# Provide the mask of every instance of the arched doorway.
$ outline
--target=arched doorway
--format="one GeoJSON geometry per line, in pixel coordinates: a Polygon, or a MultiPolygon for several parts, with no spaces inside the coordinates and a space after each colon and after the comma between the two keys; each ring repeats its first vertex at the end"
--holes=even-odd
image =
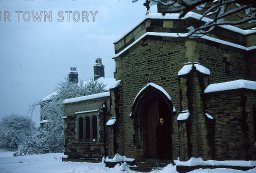
{"type": "Polygon", "coordinates": [[[168,128],[166,135],[166,140],[160,142],[167,144],[166,153],[166,159],[172,160],[172,138],[171,140],[172,132],[172,115],[173,107],[170,96],[168,94],[164,89],[159,86],[155,84],[151,83],[145,87],[139,92],[134,101],[132,109],[132,116],[134,119],[134,127],[135,133],[134,138],[135,138],[134,142],[138,150],[142,152],[143,159],[154,159],[159,158],[157,149],[157,145],[159,145],[159,142],[157,142],[157,138],[156,129],[159,123],[159,118],[162,117],[165,119],[165,123],[168,128]]]}

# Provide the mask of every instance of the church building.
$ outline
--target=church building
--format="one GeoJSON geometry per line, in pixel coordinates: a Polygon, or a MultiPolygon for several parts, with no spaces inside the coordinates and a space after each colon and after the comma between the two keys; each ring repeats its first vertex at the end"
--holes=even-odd
{"type": "Polygon", "coordinates": [[[167,154],[165,160],[187,160],[192,157],[200,157],[205,160],[247,160],[256,159],[256,32],[232,26],[219,26],[209,34],[194,38],[186,35],[188,27],[196,22],[200,15],[190,11],[186,16],[180,19],[177,14],[149,14],[136,26],[120,38],[114,42],[115,52],[113,59],[116,67],[114,75],[116,81],[107,92],[93,95],[64,100],[64,107],[65,115],[64,119],[65,153],[68,159],[97,159],[107,156],[113,156],[117,153],[133,158],[138,161],[142,161],[159,158],[157,135],[157,128],[159,124],[159,119],[163,117],[166,127],[165,140],[161,142],[168,145],[165,149],[167,154]]]}

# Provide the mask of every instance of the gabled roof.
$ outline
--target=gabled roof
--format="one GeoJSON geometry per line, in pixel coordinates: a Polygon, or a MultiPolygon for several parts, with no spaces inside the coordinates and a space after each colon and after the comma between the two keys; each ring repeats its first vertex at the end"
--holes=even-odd
{"type": "Polygon", "coordinates": [[[63,104],[65,104],[79,102],[93,99],[105,97],[109,97],[110,96],[110,92],[105,92],[101,93],[95,94],[84,96],[74,98],[66,99],[63,101],[63,104]]]}

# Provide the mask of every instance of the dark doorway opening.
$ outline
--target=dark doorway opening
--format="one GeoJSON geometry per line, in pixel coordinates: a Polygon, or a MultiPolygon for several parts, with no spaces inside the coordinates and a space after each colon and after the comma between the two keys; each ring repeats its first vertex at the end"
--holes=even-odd
{"type": "Polygon", "coordinates": [[[160,158],[158,150],[158,145],[162,144],[166,145],[165,150],[166,155],[165,155],[164,159],[168,160],[172,160],[172,118],[173,106],[170,100],[160,91],[153,87],[148,87],[145,91],[140,94],[134,104],[134,112],[136,116],[134,117],[136,145],[143,150],[144,159],[156,159],[160,158]],[[159,124],[159,120],[160,116],[164,118],[167,129],[164,138],[166,140],[161,140],[161,142],[157,141],[157,127],[159,124]]]}

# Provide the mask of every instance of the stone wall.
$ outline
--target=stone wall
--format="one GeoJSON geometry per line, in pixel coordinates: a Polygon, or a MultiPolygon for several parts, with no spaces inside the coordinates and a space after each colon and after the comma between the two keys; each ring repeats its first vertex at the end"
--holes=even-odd
{"type": "Polygon", "coordinates": [[[110,97],[104,97],[102,98],[98,98],[96,99],[77,102],[64,104],[64,134],[65,138],[64,145],[65,149],[64,154],[68,156],[68,159],[101,159],[104,155],[104,133],[103,129],[104,121],[103,114],[101,114],[99,109],[100,109],[102,105],[106,100],[108,108],[108,112],[106,118],[106,122],[110,116],[109,112],[110,108],[110,97]],[[96,115],[98,118],[98,139],[95,141],[82,141],[78,139],[78,117],[85,116],[89,116],[91,115],[96,115]],[[88,111],[86,112],[80,112],[82,111],[88,111]]]}
{"type": "MultiPolygon", "coordinates": [[[[184,40],[177,41],[177,39],[173,41],[167,40],[163,40],[160,38],[147,38],[138,44],[139,45],[129,50],[129,53],[115,59],[116,63],[116,79],[121,80],[120,97],[121,106],[120,111],[121,118],[120,122],[123,128],[118,135],[119,139],[124,139],[118,141],[119,148],[118,152],[134,158],[136,151],[133,142],[134,131],[131,117],[129,116],[132,110],[132,105],[135,98],[138,93],[147,83],[152,82],[164,88],[172,98],[172,102],[176,109],[179,109],[179,87],[177,74],[180,69],[187,60],[185,53],[186,49],[184,40]]],[[[173,127],[173,143],[175,150],[173,151],[175,156],[177,156],[178,139],[177,130],[177,123],[174,116],[173,118],[174,122],[173,127]]]]}
{"type": "Polygon", "coordinates": [[[208,84],[209,75],[200,73],[193,65],[190,73],[180,77],[180,86],[181,104],[182,110],[188,110],[189,114],[189,118],[185,120],[179,121],[179,135],[180,139],[179,140],[181,144],[180,146],[179,155],[181,160],[187,160],[191,157],[201,157],[204,159],[211,159],[211,154],[208,143],[207,134],[207,127],[205,113],[204,115],[205,109],[205,100],[203,94],[205,88],[208,84]]]}
{"type": "Polygon", "coordinates": [[[108,126],[108,150],[109,156],[113,156],[116,154],[118,146],[117,143],[117,139],[119,139],[119,136],[117,136],[117,129],[119,132],[118,134],[120,134],[120,123],[119,121],[120,117],[120,113],[119,109],[120,105],[119,100],[120,96],[119,91],[119,85],[118,87],[111,89],[110,105],[111,111],[111,117],[115,117],[116,119],[116,121],[114,125],[108,126]]]}
{"type": "MultiPolygon", "coordinates": [[[[256,74],[252,75],[249,75],[248,69],[249,65],[247,57],[247,53],[238,49],[231,48],[223,45],[217,45],[211,42],[198,42],[196,46],[196,50],[195,53],[198,54],[199,60],[200,63],[206,67],[210,69],[211,73],[210,79],[210,83],[216,83],[229,81],[237,79],[239,79],[256,80],[255,76],[256,74]]],[[[256,73],[252,71],[251,71],[250,73],[256,73]]]]}
{"type": "MultiPolygon", "coordinates": [[[[193,93],[187,93],[194,105],[191,112],[193,119],[191,126],[192,156],[200,156],[209,159],[213,157],[212,153],[214,150],[208,138],[209,133],[208,125],[204,113],[205,109],[204,107],[206,103],[203,97],[203,91],[207,84],[227,81],[239,79],[243,79],[256,80],[255,75],[254,64],[250,64],[247,57],[248,53],[239,49],[229,47],[225,45],[215,43],[202,39],[191,39],[150,36],[147,36],[141,40],[122,54],[115,58],[116,64],[116,68],[115,75],[116,79],[121,80],[120,95],[120,107],[119,111],[121,116],[118,125],[118,139],[119,153],[134,157],[136,152],[136,149],[133,143],[133,137],[134,133],[133,124],[133,120],[129,117],[133,102],[137,94],[148,82],[152,82],[161,86],[171,95],[173,104],[177,110],[178,115],[182,110],[180,99],[180,90],[184,85],[179,86],[179,82],[177,74],[184,64],[188,62],[198,62],[210,69],[211,74],[202,87],[198,77],[192,78],[191,85],[193,93]]],[[[179,142],[178,127],[178,123],[175,116],[173,119],[173,158],[177,158],[181,150],[179,142]]],[[[255,53],[250,53],[251,61],[254,57],[255,53]]],[[[187,157],[189,155],[182,154],[187,157]]]]}
{"type": "Polygon", "coordinates": [[[255,121],[255,114],[254,110],[256,105],[256,95],[255,91],[243,90],[238,90],[228,91],[222,92],[208,93],[206,97],[207,97],[207,109],[209,114],[213,116],[215,121],[213,139],[215,150],[214,148],[213,159],[220,160],[230,160],[235,159],[244,160],[255,159],[256,155],[255,136],[255,130],[256,126],[255,121]]]}

